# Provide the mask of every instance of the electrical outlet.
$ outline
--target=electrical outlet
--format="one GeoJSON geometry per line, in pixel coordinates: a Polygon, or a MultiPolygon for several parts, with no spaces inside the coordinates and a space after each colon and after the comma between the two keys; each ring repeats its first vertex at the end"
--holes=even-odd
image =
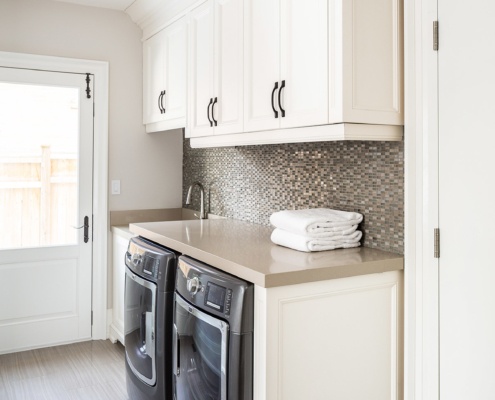
{"type": "Polygon", "coordinates": [[[120,180],[112,180],[111,183],[111,194],[114,195],[120,195],[120,180]]]}

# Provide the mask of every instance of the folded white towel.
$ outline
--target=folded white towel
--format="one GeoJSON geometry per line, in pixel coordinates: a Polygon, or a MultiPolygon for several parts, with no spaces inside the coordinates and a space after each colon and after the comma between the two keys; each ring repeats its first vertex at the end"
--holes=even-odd
{"type": "Polygon", "coordinates": [[[313,251],[320,251],[331,250],[341,248],[351,248],[360,246],[360,240],[362,236],[362,231],[356,231],[350,235],[346,235],[327,239],[317,238],[296,234],[276,228],[272,233],[271,238],[272,242],[279,245],[297,250],[306,252],[313,251]]]}
{"type": "Polygon", "coordinates": [[[363,219],[362,214],[354,212],[348,212],[324,208],[319,208],[315,209],[291,210],[286,210],[273,213],[270,218],[271,224],[278,228],[291,232],[306,235],[312,235],[330,232],[343,232],[360,223],[363,219]]]}

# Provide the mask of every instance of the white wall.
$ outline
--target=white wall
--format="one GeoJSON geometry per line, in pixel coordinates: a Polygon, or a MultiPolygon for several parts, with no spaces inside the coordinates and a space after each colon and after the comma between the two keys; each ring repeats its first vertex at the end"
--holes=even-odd
{"type": "Polygon", "coordinates": [[[46,0],[0,0],[0,51],[16,52],[105,61],[109,61],[110,69],[109,128],[109,180],[121,179],[121,195],[109,195],[109,210],[117,210],[180,207],[182,188],[182,135],[180,131],[145,135],[142,123],[142,54],[141,31],[124,12],[81,6],[46,0]]]}

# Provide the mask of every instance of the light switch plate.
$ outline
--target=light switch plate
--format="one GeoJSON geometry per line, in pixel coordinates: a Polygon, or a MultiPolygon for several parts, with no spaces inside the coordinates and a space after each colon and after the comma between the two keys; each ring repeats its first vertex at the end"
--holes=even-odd
{"type": "Polygon", "coordinates": [[[111,183],[111,194],[114,195],[120,195],[120,180],[112,180],[111,183]]]}

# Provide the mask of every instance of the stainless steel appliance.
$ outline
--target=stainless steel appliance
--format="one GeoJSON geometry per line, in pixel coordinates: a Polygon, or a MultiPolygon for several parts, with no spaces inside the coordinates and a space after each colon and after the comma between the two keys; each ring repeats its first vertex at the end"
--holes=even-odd
{"type": "Polygon", "coordinates": [[[126,363],[126,381],[128,394],[131,400],[172,400],[172,335],[175,274],[177,263],[177,257],[174,252],[145,239],[141,238],[131,238],[125,258],[126,269],[125,288],[125,312],[124,319],[126,363]]]}
{"type": "Polygon", "coordinates": [[[178,261],[174,315],[173,362],[174,382],[173,380],[174,400],[253,400],[253,330],[254,308],[254,285],[186,256],[180,256],[178,261]]]}

